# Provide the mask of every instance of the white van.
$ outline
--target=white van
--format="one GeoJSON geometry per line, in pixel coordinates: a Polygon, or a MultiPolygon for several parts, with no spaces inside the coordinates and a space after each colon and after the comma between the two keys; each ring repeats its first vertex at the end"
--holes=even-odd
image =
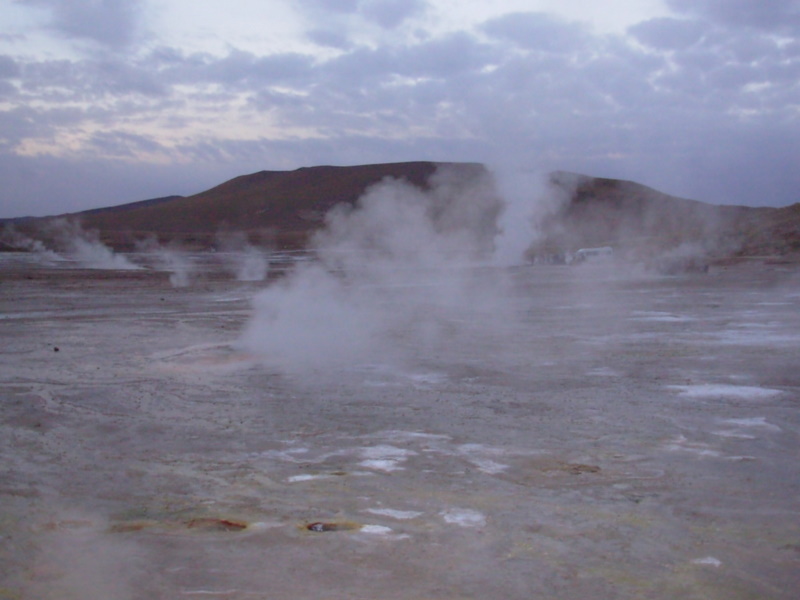
{"type": "Polygon", "coordinates": [[[570,264],[577,264],[589,261],[595,261],[605,259],[610,259],[613,255],[613,249],[610,247],[600,247],[596,248],[585,248],[577,250],[573,256],[570,264]]]}

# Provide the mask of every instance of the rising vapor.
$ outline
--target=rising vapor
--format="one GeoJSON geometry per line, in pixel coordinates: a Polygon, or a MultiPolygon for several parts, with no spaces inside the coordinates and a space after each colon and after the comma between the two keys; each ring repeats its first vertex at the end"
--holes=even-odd
{"type": "Polygon", "coordinates": [[[429,189],[423,191],[403,181],[388,179],[368,189],[354,207],[337,206],[326,217],[326,227],[311,240],[318,261],[298,264],[290,274],[266,288],[254,298],[254,314],[240,340],[246,350],[259,354],[268,365],[290,372],[335,369],[356,365],[393,362],[398,364],[436,355],[444,348],[477,340],[489,341],[512,326],[517,318],[508,272],[490,267],[499,233],[498,220],[505,207],[491,175],[452,166],[438,170],[429,180],[429,189]]]}

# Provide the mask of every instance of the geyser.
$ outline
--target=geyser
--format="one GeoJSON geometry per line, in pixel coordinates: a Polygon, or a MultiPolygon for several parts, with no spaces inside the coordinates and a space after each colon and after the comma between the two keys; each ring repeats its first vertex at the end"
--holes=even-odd
{"type": "Polygon", "coordinates": [[[239,341],[248,351],[259,354],[267,364],[292,373],[388,362],[397,364],[436,356],[442,348],[493,340],[501,332],[510,330],[518,317],[507,271],[490,268],[503,207],[492,176],[483,171],[449,167],[440,169],[430,178],[428,190],[421,190],[403,181],[388,179],[368,189],[354,207],[338,206],[326,216],[326,226],[311,241],[318,260],[299,264],[288,275],[259,293],[254,300],[255,313],[239,341]]]}
{"type": "Polygon", "coordinates": [[[238,281],[261,281],[265,279],[269,270],[269,262],[265,253],[260,249],[251,244],[246,233],[242,232],[219,232],[217,236],[217,245],[224,254],[225,263],[238,281]]]}

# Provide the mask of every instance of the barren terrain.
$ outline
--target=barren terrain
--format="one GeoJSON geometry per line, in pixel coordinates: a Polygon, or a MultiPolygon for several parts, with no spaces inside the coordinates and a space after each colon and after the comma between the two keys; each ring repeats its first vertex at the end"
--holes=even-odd
{"type": "MultiPolygon", "coordinates": [[[[244,232],[255,245],[279,249],[304,248],[313,234],[324,227],[326,214],[335,206],[354,207],[366,191],[387,178],[408,183],[422,191],[441,184],[443,171],[447,186],[467,191],[495,178],[502,188],[504,180],[482,165],[471,163],[437,163],[420,161],[342,167],[322,166],[302,168],[292,171],[264,171],[240,176],[189,197],[172,196],[119,205],[58,216],[59,220],[78,222],[112,249],[130,251],[147,238],[193,250],[218,247],[220,232],[244,232]]],[[[671,196],[635,182],[558,172],[515,183],[516,202],[528,206],[520,216],[537,224],[529,236],[530,258],[566,254],[584,247],[607,246],[640,260],[652,260],[671,252],[713,261],[746,256],[783,256],[797,260],[800,255],[800,203],[783,207],[720,206],[671,196]]],[[[52,249],[63,250],[62,226],[53,227],[53,218],[5,220],[0,216],[0,225],[10,224],[30,238],[41,239],[52,249]]],[[[0,251],[24,248],[0,229],[0,251]]],[[[486,191],[499,196],[499,189],[486,191]]]]}
{"type": "Polygon", "coordinates": [[[209,255],[194,285],[174,288],[164,270],[91,270],[67,261],[47,264],[34,254],[6,253],[0,263],[0,465],[0,598],[79,599],[263,598],[390,599],[532,598],[657,599],[794,599],[800,583],[800,411],[800,276],[793,266],[758,261],[668,278],[604,265],[520,267],[509,271],[519,318],[509,330],[471,338],[470,329],[453,322],[455,343],[401,353],[402,361],[375,356],[328,370],[288,371],[242,347],[240,338],[253,314],[252,297],[265,283],[236,281],[209,255]]]}

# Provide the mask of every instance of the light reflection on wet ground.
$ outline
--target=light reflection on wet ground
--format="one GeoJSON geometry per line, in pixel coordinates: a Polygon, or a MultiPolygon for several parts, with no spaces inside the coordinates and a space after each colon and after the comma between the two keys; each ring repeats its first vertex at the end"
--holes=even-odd
{"type": "Polygon", "coordinates": [[[34,262],[28,257],[0,262],[0,354],[2,475],[0,484],[0,599],[23,598],[533,598],[794,598],[800,581],[800,481],[797,453],[800,430],[800,278],[792,270],[761,265],[716,269],[704,276],[661,278],[568,268],[517,269],[517,291],[527,313],[523,327],[488,341],[397,365],[370,361],[336,373],[284,375],[239,348],[237,339],[250,313],[250,299],[264,282],[240,282],[205,263],[205,275],[186,288],[172,288],[165,274],[144,269],[116,274],[34,262]]]}

